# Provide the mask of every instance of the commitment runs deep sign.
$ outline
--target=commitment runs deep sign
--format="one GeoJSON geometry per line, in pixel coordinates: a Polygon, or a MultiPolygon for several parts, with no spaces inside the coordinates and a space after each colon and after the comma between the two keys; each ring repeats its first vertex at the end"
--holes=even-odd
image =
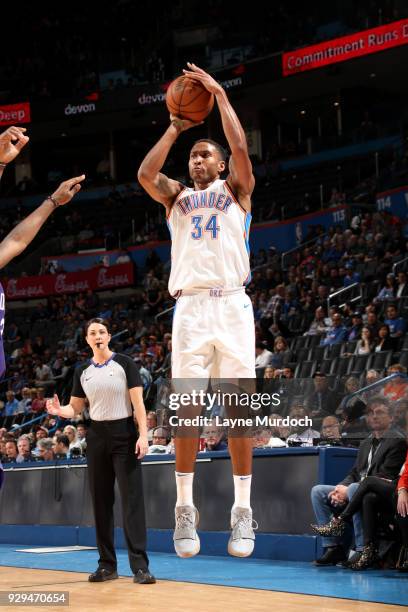
{"type": "Polygon", "coordinates": [[[399,21],[335,39],[282,54],[282,63],[283,75],[286,76],[314,69],[393,48],[402,45],[408,44],[408,18],[399,21]]]}

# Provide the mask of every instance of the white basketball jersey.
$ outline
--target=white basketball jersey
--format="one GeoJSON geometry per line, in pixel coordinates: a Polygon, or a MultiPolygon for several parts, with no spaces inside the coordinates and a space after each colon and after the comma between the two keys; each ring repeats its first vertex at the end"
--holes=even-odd
{"type": "Polygon", "coordinates": [[[171,272],[169,282],[169,292],[174,297],[182,290],[195,290],[211,288],[236,288],[250,282],[249,246],[248,239],[251,220],[251,214],[246,212],[238,203],[225,180],[217,179],[207,189],[196,191],[191,188],[185,188],[177,197],[172,207],[167,220],[172,239],[171,260],[171,272]]]}

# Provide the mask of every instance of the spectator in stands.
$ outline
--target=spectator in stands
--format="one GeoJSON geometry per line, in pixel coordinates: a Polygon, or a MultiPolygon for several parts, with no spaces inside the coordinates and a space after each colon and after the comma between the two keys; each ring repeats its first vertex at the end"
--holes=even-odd
{"type": "Polygon", "coordinates": [[[333,390],[329,388],[328,380],[324,373],[319,371],[316,371],[313,376],[314,390],[305,397],[305,406],[311,417],[321,418],[330,414],[334,414],[338,403],[338,396],[333,390]]]}
{"type": "Polygon", "coordinates": [[[6,399],[7,399],[4,410],[3,412],[5,416],[13,416],[18,413],[19,402],[18,401],[15,397],[15,392],[11,390],[7,390],[9,391],[6,391],[6,399]]]}
{"type": "Polygon", "coordinates": [[[293,379],[294,377],[294,372],[292,368],[287,366],[285,366],[281,369],[274,369],[273,378],[293,379]]]}
{"type": "Polygon", "coordinates": [[[403,271],[399,272],[397,276],[398,280],[398,284],[397,284],[395,296],[398,298],[408,297],[408,289],[407,274],[403,271]]]}
{"type": "Polygon", "coordinates": [[[333,415],[329,415],[323,419],[320,432],[320,437],[321,441],[336,442],[341,441],[341,425],[339,419],[333,415]]]}
{"type": "Polygon", "coordinates": [[[375,307],[373,305],[373,310],[370,310],[363,319],[364,322],[366,326],[370,328],[372,332],[373,338],[377,338],[379,330],[381,324],[378,320],[378,317],[375,311],[375,307]]]}
{"type": "MultiPolygon", "coordinates": [[[[273,358],[273,353],[267,349],[267,343],[264,341],[257,341],[255,347],[255,353],[256,357],[255,362],[255,368],[262,368],[272,364],[273,358]]],[[[281,336],[276,337],[280,338],[281,336]]]]}
{"type": "Polygon", "coordinates": [[[44,363],[42,357],[37,357],[35,361],[35,370],[34,368],[35,376],[35,383],[34,383],[36,387],[45,387],[49,390],[54,387],[54,382],[51,369],[49,366],[44,363]]]}
{"type": "Polygon", "coordinates": [[[135,357],[134,356],[134,361],[139,368],[139,373],[143,383],[143,386],[144,390],[147,390],[151,384],[153,380],[153,378],[151,374],[147,368],[144,365],[142,361],[141,354],[140,354],[135,357]]]}
{"type": "Polygon", "coordinates": [[[313,440],[320,438],[320,433],[311,426],[312,419],[310,419],[307,412],[301,403],[292,405],[289,414],[290,420],[295,419],[298,421],[298,425],[290,425],[290,434],[287,438],[287,442],[288,446],[298,443],[302,446],[313,446],[313,440]]]}
{"type": "Polygon", "coordinates": [[[39,460],[46,461],[53,461],[55,457],[54,456],[53,446],[54,444],[52,438],[43,438],[38,441],[37,445],[38,451],[38,456],[39,460]]]}
{"type": "Polygon", "coordinates": [[[17,444],[15,440],[7,440],[5,446],[5,456],[2,460],[3,463],[9,463],[16,462],[16,461],[18,454],[17,444]]]}
{"type": "Polygon", "coordinates": [[[356,355],[368,355],[373,351],[375,346],[374,341],[371,330],[368,326],[364,326],[361,331],[361,336],[356,345],[354,353],[356,355]]]}
{"type": "Polygon", "coordinates": [[[271,366],[266,366],[264,372],[264,377],[263,375],[264,380],[274,379],[274,371],[275,369],[271,366]]]}
{"type": "Polygon", "coordinates": [[[398,312],[397,308],[395,304],[390,304],[386,309],[386,317],[383,323],[387,324],[390,330],[390,338],[398,338],[404,335],[406,328],[406,322],[403,317],[398,317],[398,312]]]}
{"type": "MultiPolygon", "coordinates": [[[[395,401],[403,399],[408,399],[408,384],[405,377],[399,376],[386,383],[381,393],[390,400],[395,401]]],[[[406,376],[407,372],[407,368],[398,363],[390,366],[387,370],[387,376],[394,374],[402,374],[406,376]]]]}
{"type": "Polygon", "coordinates": [[[395,299],[396,293],[396,288],[395,277],[393,273],[387,274],[385,284],[377,295],[373,300],[375,303],[378,302],[395,299]]]}
{"type": "Polygon", "coordinates": [[[269,441],[271,437],[270,432],[266,429],[257,429],[253,432],[252,443],[254,449],[260,449],[269,448],[269,441]]]}
{"type": "Polygon", "coordinates": [[[67,436],[69,441],[69,451],[70,457],[78,456],[83,454],[83,447],[81,442],[78,438],[76,428],[72,425],[66,425],[63,430],[63,434],[67,436]]]}
{"type": "Polygon", "coordinates": [[[345,341],[347,337],[347,328],[343,325],[343,321],[342,317],[340,313],[334,313],[332,317],[332,323],[331,327],[327,330],[325,338],[321,340],[320,345],[323,346],[329,346],[335,344],[341,343],[345,341]]]}
{"type": "Polygon", "coordinates": [[[38,335],[40,336],[36,336],[34,341],[32,345],[33,354],[41,357],[42,356],[44,355],[45,351],[48,347],[44,340],[44,336],[38,335]]]}
{"type": "Polygon", "coordinates": [[[355,264],[351,261],[350,261],[346,263],[345,268],[346,272],[343,278],[343,287],[347,287],[355,283],[359,283],[361,280],[360,274],[355,270],[355,264]]]}
{"type": "Polygon", "coordinates": [[[342,534],[336,535],[330,535],[322,528],[326,527],[333,515],[353,498],[362,480],[368,476],[376,476],[393,480],[397,478],[407,452],[407,446],[405,440],[397,437],[389,432],[392,421],[390,405],[386,399],[379,397],[372,399],[369,405],[367,414],[370,428],[372,432],[363,442],[360,446],[354,466],[344,480],[336,486],[328,485],[317,485],[313,487],[311,494],[312,504],[318,524],[312,527],[323,536],[324,555],[315,561],[316,566],[336,565],[339,561],[345,563],[347,567],[352,567],[357,564],[362,556],[366,544],[364,537],[360,512],[354,513],[352,517],[356,549],[356,553],[346,562],[347,555],[343,546],[342,534]]]}
{"type": "Polygon", "coordinates": [[[23,387],[22,391],[21,392],[21,399],[18,404],[18,414],[26,414],[30,412],[31,412],[31,405],[32,401],[30,389],[29,387],[23,387]]]}
{"type": "Polygon", "coordinates": [[[163,453],[163,454],[168,452],[167,446],[170,442],[170,430],[164,427],[157,427],[153,429],[152,438],[152,443],[149,447],[148,454],[163,453]]]}
{"type": "Polygon", "coordinates": [[[87,445],[86,437],[87,435],[87,430],[86,425],[82,422],[78,422],[77,425],[77,440],[80,442],[82,449],[83,454],[85,454],[87,445]]]}
{"type": "Polygon", "coordinates": [[[38,414],[45,411],[46,404],[45,391],[43,387],[39,387],[37,388],[32,388],[31,391],[32,402],[31,405],[31,412],[38,414]]]}
{"type": "Polygon", "coordinates": [[[154,429],[157,427],[157,416],[155,411],[148,411],[146,416],[147,428],[147,436],[149,444],[152,442],[152,438],[154,429]]]}
{"type": "Polygon", "coordinates": [[[68,436],[64,434],[59,434],[54,436],[53,443],[53,447],[54,455],[56,459],[70,459],[69,444],[70,444],[68,436]]]}
{"type": "Polygon", "coordinates": [[[266,365],[271,365],[275,368],[281,368],[285,364],[293,360],[293,355],[288,346],[287,342],[283,336],[276,336],[274,343],[274,350],[270,359],[266,365]]]}
{"type": "Polygon", "coordinates": [[[18,463],[26,462],[35,460],[35,458],[31,452],[31,446],[29,437],[27,435],[23,435],[18,438],[17,444],[18,454],[16,461],[18,463]]]}
{"type": "Polygon", "coordinates": [[[378,337],[375,343],[374,348],[374,352],[377,352],[395,350],[396,344],[396,339],[390,337],[390,330],[387,324],[382,324],[379,328],[378,333],[378,337]]]}
{"type": "Polygon", "coordinates": [[[326,321],[325,323],[326,314],[324,308],[320,305],[315,311],[315,317],[310,325],[308,330],[303,335],[325,335],[327,331],[326,321]]]}
{"type": "Polygon", "coordinates": [[[353,341],[360,339],[361,332],[363,325],[362,319],[362,315],[360,311],[356,311],[352,313],[351,320],[352,325],[349,331],[348,330],[348,334],[347,341],[353,341]]]}
{"type": "Polygon", "coordinates": [[[206,426],[203,431],[204,445],[204,451],[214,451],[227,450],[228,445],[225,439],[225,435],[222,429],[216,425],[215,420],[212,420],[211,423],[206,426]]]}

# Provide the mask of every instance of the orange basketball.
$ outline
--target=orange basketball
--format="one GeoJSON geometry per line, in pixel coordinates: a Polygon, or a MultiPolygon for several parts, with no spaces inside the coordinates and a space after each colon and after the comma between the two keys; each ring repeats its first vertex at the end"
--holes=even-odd
{"type": "Polygon", "coordinates": [[[183,119],[187,119],[196,122],[202,121],[208,116],[212,109],[214,104],[214,95],[207,90],[200,82],[195,82],[184,76],[180,76],[170,83],[166,95],[166,104],[170,113],[183,119]]]}

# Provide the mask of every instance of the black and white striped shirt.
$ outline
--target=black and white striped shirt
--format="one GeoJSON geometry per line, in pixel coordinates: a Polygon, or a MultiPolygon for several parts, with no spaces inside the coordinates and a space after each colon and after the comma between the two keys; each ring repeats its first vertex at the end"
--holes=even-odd
{"type": "Polygon", "coordinates": [[[109,360],[103,364],[97,364],[91,360],[80,366],[75,371],[72,392],[72,397],[88,398],[90,418],[96,421],[117,420],[132,416],[132,406],[130,398],[129,389],[143,387],[138,368],[133,360],[125,355],[113,353],[109,360]]]}

